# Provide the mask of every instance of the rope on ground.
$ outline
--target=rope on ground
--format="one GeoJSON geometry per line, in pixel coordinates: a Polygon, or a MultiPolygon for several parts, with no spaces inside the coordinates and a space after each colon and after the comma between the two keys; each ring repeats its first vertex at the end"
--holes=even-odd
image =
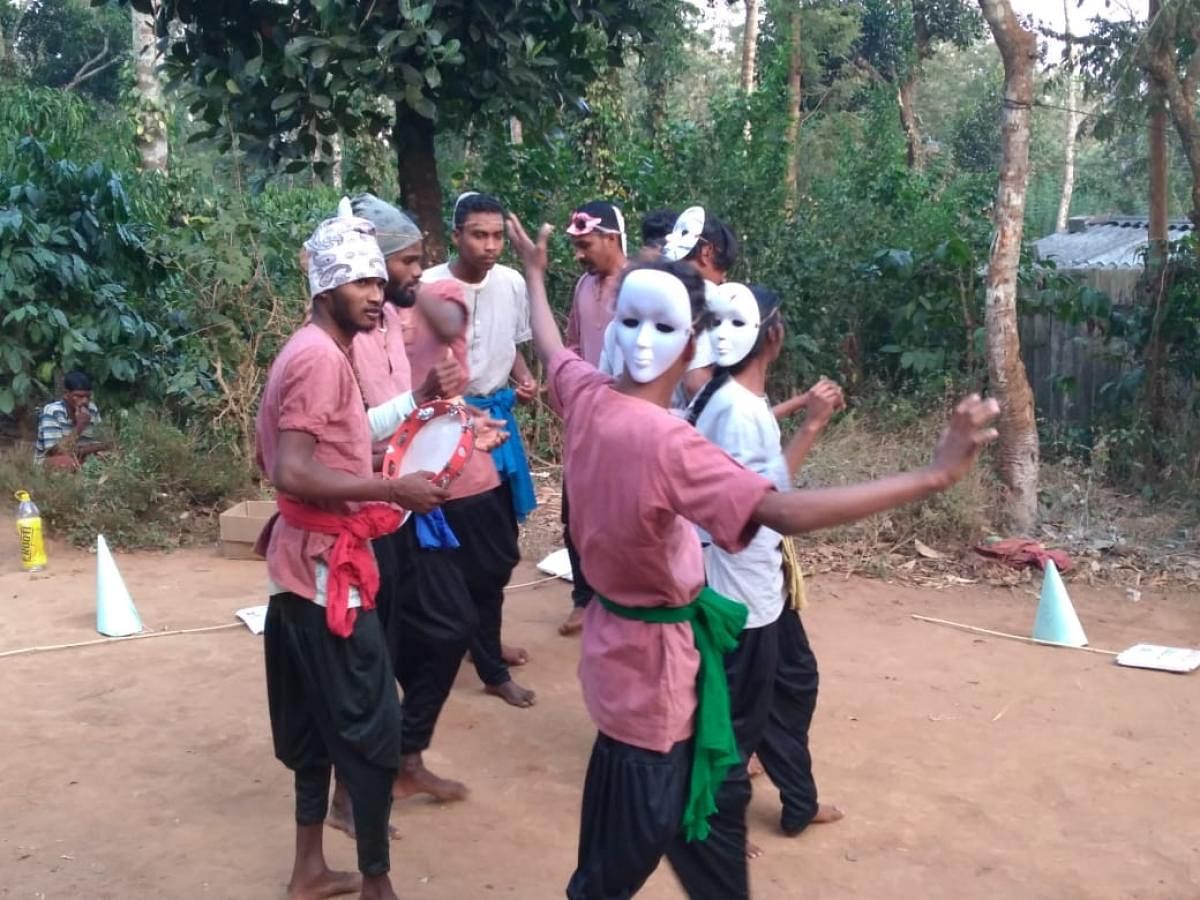
{"type": "Polygon", "coordinates": [[[1112,656],[1118,656],[1119,652],[1099,648],[1087,647],[1074,647],[1067,645],[1044,641],[1029,637],[987,629],[947,620],[911,614],[912,619],[929,623],[938,624],[974,633],[1018,641],[1031,644],[1075,650],[1080,650],[1097,654],[1112,656]]]}
{"type": "Polygon", "coordinates": [[[0,652],[0,658],[70,649],[105,644],[167,636],[200,633],[246,627],[240,622],[191,628],[156,631],[148,631],[124,637],[108,637],[78,642],[50,645],[35,646],[0,652]]]}
{"type": "MultiPolygon", "coordinates": [[[[199,627],[158,631],[148,631],[124,637],[108,637],[69,643],[33,646],[0,652],[0,658],[49,652],[158,637],[218,631],[245,627],[244,623],[239,622],[199,627]]],[[[506,592],[534,587],[557,579],[559,576],[549,576],[533,581],[511,585],[505,588],[506,592]]]]}

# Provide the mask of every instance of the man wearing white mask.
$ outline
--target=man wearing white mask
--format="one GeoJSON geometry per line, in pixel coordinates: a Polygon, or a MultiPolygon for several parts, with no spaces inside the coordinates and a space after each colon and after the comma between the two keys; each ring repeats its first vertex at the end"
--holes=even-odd
{"type": "Polygon", "coordinates": [[[508,219],[513,246],[524,262],[535,348],[546,366],[551,404],[564,415],[563,452],[578,501],[570,524],[597,594],[585,613],[579,672],[585,703],[598,730],[584,786],[578,864],[566,890],[568,900],[612,900],[635,895],[666,854],[690,899],[741,900],[749,895],[744,841],[735,853],[706,846],[719,789],[729,769],[741,761],[732,723],[722,656],[734,648],[746,619],[746,607],[706,587],[697,525],[730,553],[743,549],[763,526],[788,535],[849,522],[945,489],[965,474],[982,446],[996,437],[988,425],[999,412],[997,403],[972,396],[960,404],[936,448],[932,466],[852,487],[780,492],[771,481],[738,464],[667,408],[672,392],[694,355],[697,326],[705,314],[702,282],[692,267],[673,264],[631,270],[621,285],[614,319],[625,370],[616,382],[565,349],[544,290],[550,227],[544,225],[535,243],[513,217],[508,219]]]}
{"type": "MultiPolygon", "coordinates": [[[[814,805],[804,821],[831,821],[842,816],[835,806],[818,808],[806,741],[816,695],[816,666],[796,610],[785,610],[787,595],[781,534],[763,527],[742,551],[731,553],[714,544],[701,532],[707,581],[714,590],[747,606],[748,617],[736,648],[725,658],[734,729],[742,759],[730,771],[718,795],[711,843],[725,852],[757,856],[760,850],[746,841],[744,810],[752,796],[746,762],[760,748],[771,721],[784,735],[803,743],[805,756],[788,769],[779,764],[774,771],[789,775],[776,784],[789,795],[784,807],[792,811],[801,805],[796,784],[809,786],[803,797],[814,805]],[[792,698],[803,694],[804,709],[792,698]],[[811,672],[811,678],[794,675],[811,672]]],[[[783,349],[784,327],[779,296],[767,288],[728,282],[717,288],[707,307],[717,370],[689,407],[688,418],[702,434],[743,465],[771,480],[778,491],[787,491],[814,440],[843,403],[840,388],[825,379],[789,403],[807,410],[806,418],[786,447],[782,447],[779,424],[766,396],[767,371],[783,349]]]]}

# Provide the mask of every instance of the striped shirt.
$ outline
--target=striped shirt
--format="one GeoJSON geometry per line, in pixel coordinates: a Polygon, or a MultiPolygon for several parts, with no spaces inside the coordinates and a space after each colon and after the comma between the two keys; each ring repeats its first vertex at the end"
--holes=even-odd
{"type": "MultiPolygon", "coordinates": [[[[41,460],[73,430],[74,425],[65,401],[61,400],[45,405],[40,414],[35,448],[35,460],[41,460]]],[[[79,436],[86,440],[94,440],[94,428],[101,422],[98,410],[94,403],[89,402],[88,409],[92,420],[79,436]]]]}

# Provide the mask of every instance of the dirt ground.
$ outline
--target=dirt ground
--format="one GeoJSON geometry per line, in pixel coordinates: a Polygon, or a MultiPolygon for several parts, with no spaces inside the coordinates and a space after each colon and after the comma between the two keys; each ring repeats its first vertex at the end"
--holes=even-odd
{"type": "MultiPolygon", "coordinates": [[[[751,865],[756,898],[1200,898],[1200,778],[1195,747],[1200,736],[1200,675],[1179,676],[1123,669],[1104,656],[981,637],[910,619],[913,612],[1026,633],[1037,602],[1031,591],[966,586],[934,591],[828,576],[813,580],[806,622],[824,674],[813,739],[821,796],[846,808],[847,819],[788,840],[776,833],[777,800],[768,781],[757,779],[750,828],[768,854],[751,865]]],[[[28,898],[276,898],[283,894],[292,844],[290,777],[270,753],[259,637],[238,629],[0,658],[6,723],[0,733],[0,896],[28,898]]],[[[561,897],[574,857],[580,787],[593,731],[582,707],[574,671],[578,643],[554,632],[568,605],[566,586],[556,583],[511,592],[506,609],[506,637],[527,647],[534,659],[518,678],[538,690],[538,706],[519,711],[481,693],[472,671],[464,667],[428,758],[436,770],[465,779],[474,791],[468,802],[447,806],[408,800],[392,816],[403,835],[393,848],[393,876],[406,898],[561,897]]],[[[262,602],[263,563],[224,561],[213,552],[192,550],[169,555],[118,555],[119,565],[148,627],[159,629],[224,623],[239,606],[262,602]]],[[[0,650],[94,638],[94,557],[56,546],[44,574],[20,573],[12,540],[0,548],[0,650]]],[[[1074,588],[1073,599],[1094,646],[1118,650],[1139,641],[1200,646],[1200,596],[1146,592],[1136,604],[1120,589],[1074,588]]],[[[332,864],[353,868],[353,844],[331,831],[325,844],[332,864]]],[[[666,865],[640,895],[650,900],[680,896],[666,865]]],[[[536,579],[532,566],[521,565],[514,583],[536,579]]]]}

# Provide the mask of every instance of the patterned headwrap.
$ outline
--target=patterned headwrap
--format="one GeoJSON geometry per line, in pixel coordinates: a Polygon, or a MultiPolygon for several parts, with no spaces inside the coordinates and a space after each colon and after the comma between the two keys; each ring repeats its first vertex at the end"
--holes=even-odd
{"type": "Polygon", "coordinates": [[[374,225],[366,219],[355,217],[349,199],[343,198],[338,207],[338,215],[322,222],[303,246],[309,255],[308,270],[310,297],[360,279],[377,278],[385,282],[388,278],[385,259],[376,240],[374,225]]]}

